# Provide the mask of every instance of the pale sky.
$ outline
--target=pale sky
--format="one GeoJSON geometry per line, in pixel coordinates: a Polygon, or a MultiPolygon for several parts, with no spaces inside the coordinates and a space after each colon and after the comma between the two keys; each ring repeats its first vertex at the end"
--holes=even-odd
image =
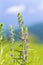
{"type": "Polygon", "coordinates": [[[43,0],[0,0],[0,22],[6,23],[4,24],[7,25],[11,24],[16,26],[17,24],[18,26],[17,13],[20,11],[21,12],[23,17],[24,23],[25,25],[29,25],[37,23],[43,23],[43,0]]]}

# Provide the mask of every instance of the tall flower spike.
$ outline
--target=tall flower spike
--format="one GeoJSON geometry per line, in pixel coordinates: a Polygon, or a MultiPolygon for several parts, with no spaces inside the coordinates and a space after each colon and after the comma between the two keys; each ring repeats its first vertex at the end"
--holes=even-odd
{"type": "Polygon", "coordinates": [[[24,26],[22,18],[21,13],[18,13],[18,17],[19,27],[21,29],[21,33],[22,45],[21,43],[22,48],[22,52],[20,52],[20,55],[23,55],[23,58],[22,63],[23,63],[27,62],[28,56],[28,28],[24,26]],[[24,42],[23,43],[23,41],[24,41],[24,42]],[[24,46],[24,44],[25,44],[25,45],[24,46]]]}
{"type": "MultiPolygon", "coordinates": [[[[13,55],[15,59],[15,53],[13,54],[12,50],[14,50],[14,40],[15,42],[14,37],[14,30],[12,25],[10,25],[10,37],[11,45],[12,45],[10,49],[11,52],[10,56],[13,58],[13,55]]],[[[13,59],[11,60],[13,61],[13,59]]]]}
{"type": "Polygon", "coordinates": [[[2,33],[3,32],[2,27],[3,29],[3,24],[0,24],[0,42],[3,38],[2,33]]]}
{"type": "Polygon", "coordinates": [[[24,33],[25,39],[25,61],[27,61],[28,57],[28,28],[26,27],[24,32],[25,34],[24,33]]]}
{"type": "Polygon", "coordinates": [[[14,43],[14,30],[11,24],[10,26],[10,31],[11,37],[10,35],[11,39],[11,43],[14,43]]]}
{"type": "Polygon", "coordinates": [[[21,38],[22,42],[21,47],[20,58],[23,58],[22,60],[22,64],[24,60],[23,61],[24,58],[23,52],[24,53],[23,47],[25,46],[23,46],[24,36],[23,28],[24,28],[23,20],[21,14],[22,13],[18,13],[17,17],[18,15],[18,19],[19,27],[21,30],[21,38]]]}

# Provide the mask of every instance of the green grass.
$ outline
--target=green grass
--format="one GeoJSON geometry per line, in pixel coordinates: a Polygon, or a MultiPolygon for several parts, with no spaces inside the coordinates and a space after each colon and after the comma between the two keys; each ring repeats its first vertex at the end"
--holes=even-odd
{"type": "MultiPolygon", "coordinates": [[[[19,53],[14,50],[16,48],[18,50],[22,49],[19,47],[19,45],[21,42],[19,41],[19,42],[15,42],[14,45],[13,44],[14,47],[12,51],[10,51],[11,46],[12,47],[12,44],[10,42],[5,42],[5,41],[3,41],[0,43],[0,51],[2,51],[0,52],[0,65],[21,65],[18,62],[13,62],[13,58],[15,58],[16,57],[17,58],[19,54],[19,53]],[[10,56],[11,53],[13,53],[14,55],[13,57],[10,56]],[[15,54],[14,53],[15,53],[15,54]]],[[[39,45],[39,44],[31,43],[32,42],[28,43],[29,48],[28,48],[28,64],[25,65],[43,65],[43,44],[41,44],[39,45]]]]}

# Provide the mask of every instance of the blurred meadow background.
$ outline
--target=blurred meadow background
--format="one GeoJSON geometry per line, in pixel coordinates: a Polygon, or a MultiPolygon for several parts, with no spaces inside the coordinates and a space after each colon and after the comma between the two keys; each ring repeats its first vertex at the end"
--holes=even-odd
{"type": "MultiPolygon", "coordinates": [[[[18,35],[19,30],[20,32],[18,25],[18,20],[17,16],[18,12],[21,12],[23,18],[24,24],[27,28],[28,26],[28,31],[29,35],[28,40],[29,40],[28,45],[29,49],[28,47],[29,51],[28,49],[28,61],[29,63],[25,65],[43,65],[43,0],[0,0],[0,24],[3,23],[4,24],[3,29],[3,35],[5,39],[1,41],[0,42],[0,65],[20,65],[20,63],[16,62],[16,63],[12,61],[12,57],[10,57],[10,53],[11,53],[10,49],[12,45],[10,41],[9,43],[9,35],[10,37],[9,29],[9,25],[12,25],[14,29],[16,35],[17,33],[18,35]]],[[[14,47],[19,50],[21,48],[19,46],[21,42],[21,40],[18,40],[18,38],[16,36],[14,37],[16,41],[15,42],[14,47]]],[[[18,54],[16,51],[14,56],[18,56],[18,54]]],[[[12,52],[14,55],[14,48],[12,52]]]]}

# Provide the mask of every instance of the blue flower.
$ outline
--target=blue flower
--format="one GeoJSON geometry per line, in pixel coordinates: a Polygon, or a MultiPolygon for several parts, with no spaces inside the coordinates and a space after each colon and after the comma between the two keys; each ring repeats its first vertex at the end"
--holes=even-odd
{"type": "Polygon", "coordinates": [[[12,57],[13,55],[11,52],[10,56],[12,57]]]}
{"type": "Polygon", "coordinates": [[[26,43],[28,43],[28,39],[26,39],[26,43]]]}

